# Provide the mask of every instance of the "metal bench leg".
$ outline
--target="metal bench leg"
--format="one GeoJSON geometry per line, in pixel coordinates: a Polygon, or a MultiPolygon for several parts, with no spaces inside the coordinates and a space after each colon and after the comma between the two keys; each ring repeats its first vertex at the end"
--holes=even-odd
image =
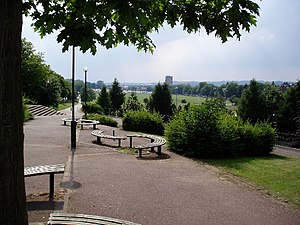
{"type": "Polygon", "coordinates": [[[121,139],[118,139],[118,146],[121,147],[121,139]]]}
{"type": "Polygon", "coordinates": [[[132,138],[134,137],[130,137],[130,148],[132,148],[132,138]]]}
{"type": "Polygon", "coordinates": [[[99,137],[97,137],[97,144],[100,144],[101,142],[101,138],[99,137]]]}
{"type": "MultiPolygon", "coordinates": [[[[154,147],[151,147],[151,152],[154,152],[154,147]]],[[[154,141],[154,139],[151,139],[151,143],[155,142],[154,141]]]]}
{"type": "Polygon", "coordinates": [[[142,156],[142,151],[143,150],[139,149],[139,155],[140,159],[142,156]]]}
{"type": "Polygon", "coordinates": [[[95,131],[96,127],[96,124],[93,124],[93,128],[95,131]]]}
{"type": "Polygon", "coordinates": [[[66,121],[64,121],[64,125],[66,125],[66,121]]]}
{"type": "Polygon", "coordinates": [[[81,130],[83,130],[83,125],[81,125],[81,130]]]}
{"type": "Polygon", "coordinates": [[[161,154],[161,146],[156,147],[158,148],[157,154],[160,156],[161,154]]]}
{"type": "Polygon", "coordinates": [[[52,173],[50,174],[49,187],[49,199],[52,201],[54,197],[54,173],[52,173]]]}

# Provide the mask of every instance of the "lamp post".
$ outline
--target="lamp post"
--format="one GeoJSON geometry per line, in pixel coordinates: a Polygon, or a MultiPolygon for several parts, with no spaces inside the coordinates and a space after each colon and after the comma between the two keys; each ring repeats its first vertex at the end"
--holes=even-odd
{"type": "Polygon", "coordinates": [[[71,130],[71,148],[76,148],[76,129],[77,123],[75,119],[75,109],[74,105],[75,97],[75,84],[74,86],[75,80],[75,48],[73,45],[72,52],[72,113],[71,130]]]}
{"type": "Polygon", "coordinates": [[[84,67],[85,81],[85,118],[87,118],[87,75],[88,67],[84,67]]]}

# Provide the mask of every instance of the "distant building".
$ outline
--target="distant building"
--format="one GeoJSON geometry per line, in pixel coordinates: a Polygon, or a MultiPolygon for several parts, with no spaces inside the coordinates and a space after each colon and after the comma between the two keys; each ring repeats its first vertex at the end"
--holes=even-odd
{"type": "Polygon", "coordinates": [[[171,86],[173,85],[173,77],[171,76],[166,76],[165,79],[165,83],[171,86]]]}

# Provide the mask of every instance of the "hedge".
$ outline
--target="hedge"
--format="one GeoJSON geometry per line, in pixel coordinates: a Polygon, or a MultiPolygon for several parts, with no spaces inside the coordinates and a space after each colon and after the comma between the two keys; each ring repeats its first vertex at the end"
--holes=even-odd
{"type": "Polygon", "coordinates": [[[212,102],[190,107],[188,110],[180,112],[166,127],[165,134],[169,147],[175,152],[193,157],[216,158],[250,156],[261,156],[269,154],[271,152],[275,142],[275,131],[268,123],[258,123],[252,126],[249,122],[243,123],[241,119],[232,115],[227,114],[224,110],[212,102]]]}
{"type": "Polygon", "coordinates": [[[117,121],[116,121],[110,117],[103,115],[92,113],[93,114],[88,114],[86,118],[85,117],[83,118],[91,120],[95,120],[99,121],[100,124],[109,126],[113,127],[117,127],[118,124],[117,121]]]}
{"type": "Polygon", "coordinates": [[[146,133],[151,134],[163,135],[164,131],[164,127],[163,120],[161,115],[157,113],[151,113],[147,111],[129,111],[124,115],[123,120],[123,129],[129,131],[133,131],[142,132],[146,133]]]}

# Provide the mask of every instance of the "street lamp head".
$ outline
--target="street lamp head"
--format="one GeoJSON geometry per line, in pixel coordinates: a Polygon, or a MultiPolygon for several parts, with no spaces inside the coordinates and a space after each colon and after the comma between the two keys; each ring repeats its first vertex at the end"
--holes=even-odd
{"type": "Polygon", "coordinates": [[[84,71],[87,72],[88,71],[88,67],[84,67],[84,71]]]}

